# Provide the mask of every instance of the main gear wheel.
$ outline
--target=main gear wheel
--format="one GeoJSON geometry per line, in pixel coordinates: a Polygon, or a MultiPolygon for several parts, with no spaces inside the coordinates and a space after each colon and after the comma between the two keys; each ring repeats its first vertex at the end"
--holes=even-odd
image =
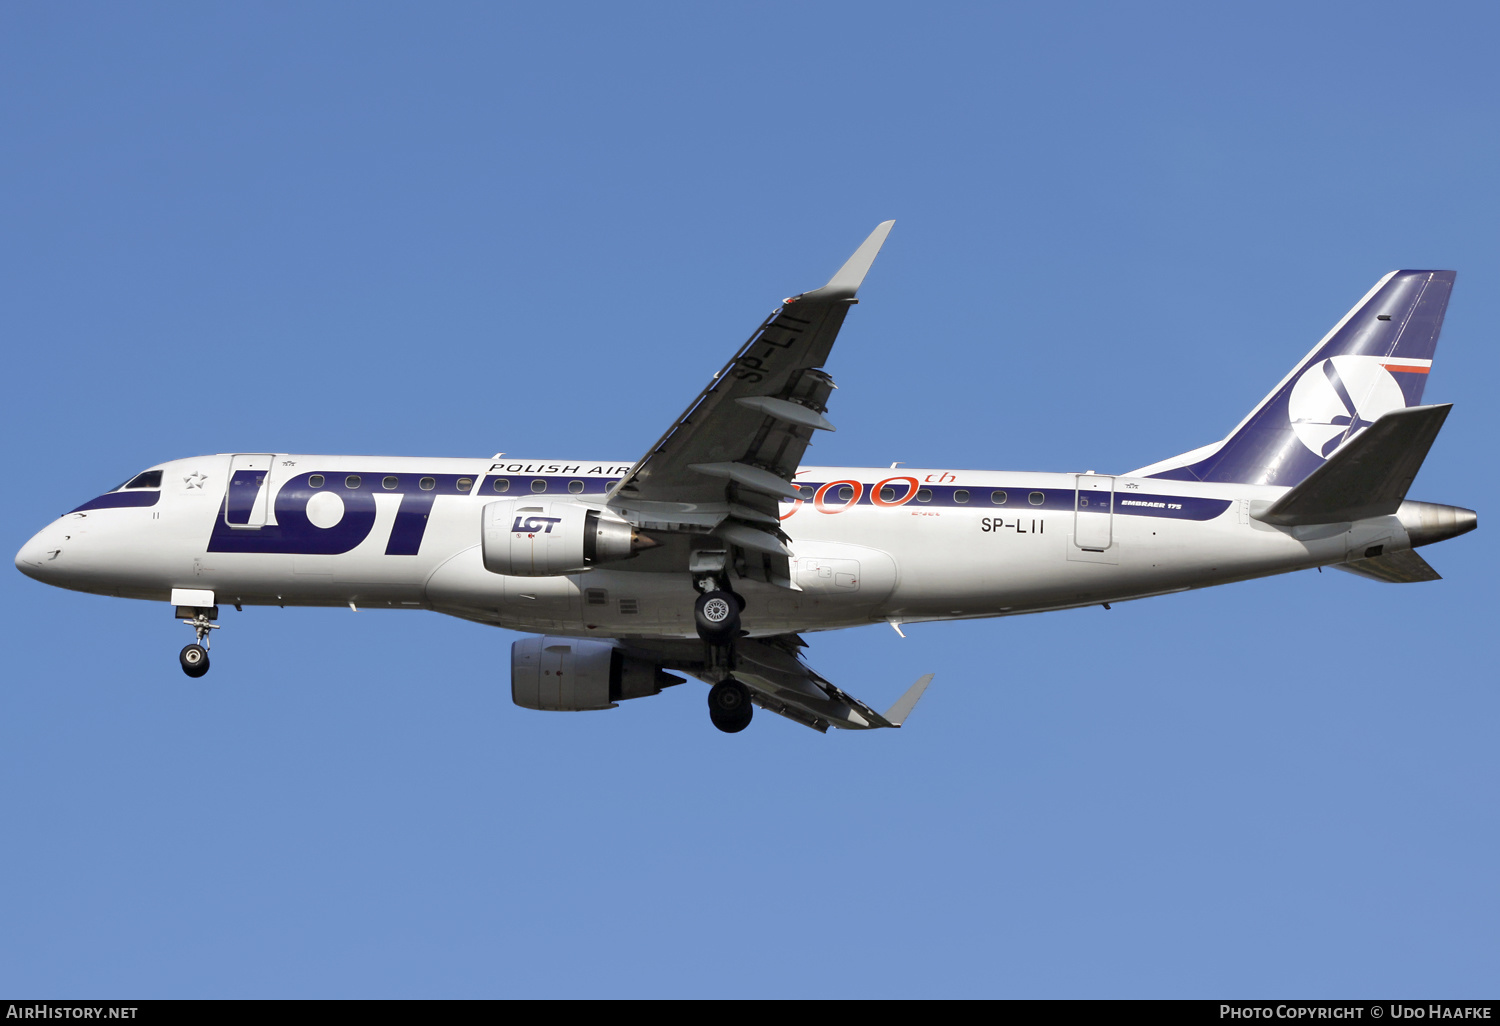
{"type": "Polygon", "coordinates": [[[722,590],[713,590],[700,595],[695,602],[695,623],[700,638],[712,644],[724,644],[739,636],[741,601],[735,593],[722,590]]]}
{"type": "Polygon", "coordinates": [[[731,677],[713,685],[709,693],[708,700],[711,722],[720,730],[727,733],[739,732],[750,724],[753,714],[753,707],[748,687],[731,677]]]}

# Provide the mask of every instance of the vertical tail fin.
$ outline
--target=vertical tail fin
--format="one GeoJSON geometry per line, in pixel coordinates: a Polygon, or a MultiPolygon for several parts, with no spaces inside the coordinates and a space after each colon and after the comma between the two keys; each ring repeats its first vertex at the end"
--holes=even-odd
{"type": "Polygon", "coordinates": [[[1398,270],[1384,276],[1222,442],[1134,471],[1135,475],[1170,479],[1294,486],[1323,464],[1332,453],[1387,412],[1420,404],[1455,276],[1452,270],[1398,270]]]}

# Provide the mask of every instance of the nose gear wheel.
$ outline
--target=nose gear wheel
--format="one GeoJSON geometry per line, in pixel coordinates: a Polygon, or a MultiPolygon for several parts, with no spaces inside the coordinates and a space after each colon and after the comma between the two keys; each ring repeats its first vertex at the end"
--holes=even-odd
{"type": "Polygon", "coordinates": [[[206,674],[210,666],[210,662],[207,650],[201,645],[194,643],[184,647],[180,654],[180,663],[185,674],[192,678],[197,678],[206,674]]]}
{"type": "Polygon", "coordinates": [[[217,617],[217,606],[205,608],[194,608],[195,615],[190,619],[182,619],[184,624],[194,628],[196,639],[195,643],[186,646],[180,651],[179,661],[184,673],[191,678],[199,678],[208,672],[210,664],[208,652],[210,632],[219,627],[209,621],[217,617]]]}

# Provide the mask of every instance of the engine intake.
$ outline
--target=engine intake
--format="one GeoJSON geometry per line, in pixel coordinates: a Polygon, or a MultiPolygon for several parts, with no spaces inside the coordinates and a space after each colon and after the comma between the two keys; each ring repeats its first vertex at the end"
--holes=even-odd
{"type": "Polygon", "coordinates": [[[627,559],[658,544],[628,523],[609,514],[572,502],[516,499],[499,501],[485,505],[482,516],[482,548],[484,568],[494,573],[522,577],[557,576],[586,570],[597,564],[627,559]]]}
{"type": "Polygon", "coordinates": [[[552,711],[581,711],[614,708],[619,701],[659,694],[662,689],[680,683],[685,679],[665,672],[655,662],[627,655],[622,648],[608,641],[545,636],[526,638],[513,643],[511,657],[512,696],[515,704],[524,708],[552,711]]]}

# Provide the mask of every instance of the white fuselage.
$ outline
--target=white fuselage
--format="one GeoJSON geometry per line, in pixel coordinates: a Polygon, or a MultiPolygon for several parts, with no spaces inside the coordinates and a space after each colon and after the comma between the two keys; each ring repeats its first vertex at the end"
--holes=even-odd
{"type": "MultiPolygon", "coordinates": [[[[521,631],[616,638],[695,637],[692,578],[678,565],[652,569],[653,554],[559,577],[507,577],[486,571],[480,551],[481,510],[490,502],[533,495],[597,505],[628,468],[625,463],[279,455],[206,456],[163,463],[160,491],[110,492],[41,530],[15,558],[22,572],[54,585],[107,595],[167,601],[174,589],[210,589],[221,604],[330,605],[429,609],[521,631]]],[[[782,528],[790,538],[792,589],[745,579],[734,584],[746,600],[742,626],[753,635],[830,629],[870,623],[1000,616],[1139,598],[1344,561],[1381,546],[1386,554],[1411,545],[1397,516],[1304,528],[1273,527],[1252,517],[1286,488],[1090,475],[941,470],[807,467],[796,476],[817,497],[781,504],[782,528]]]]}

